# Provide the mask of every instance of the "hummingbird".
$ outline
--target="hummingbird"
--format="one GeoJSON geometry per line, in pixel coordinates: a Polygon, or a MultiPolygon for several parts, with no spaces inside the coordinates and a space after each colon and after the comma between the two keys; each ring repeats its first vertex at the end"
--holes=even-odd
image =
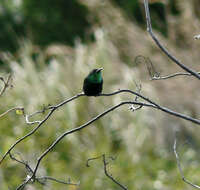
{"type": "Polygon", "coordinates": [[[85,95],[90,96],[99,96],[97,95],[101,94],[103,86],[103,80],[101,70],[102,72],[103,68],[98,68],[100,69],[93,69],[84,80],[83,87],[83,93],[84,91],[85,95]]]}

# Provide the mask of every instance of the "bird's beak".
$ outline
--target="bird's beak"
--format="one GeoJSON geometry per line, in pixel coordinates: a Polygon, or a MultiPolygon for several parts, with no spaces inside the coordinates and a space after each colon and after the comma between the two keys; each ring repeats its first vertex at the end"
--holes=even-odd
{"type": "Polygon", "coordinates": [[[104,69],[102,68],[98,68],[100,69],[97,69],[96,73],[97,71],[97,73],[101,71],[102,70],[104,69]]]}

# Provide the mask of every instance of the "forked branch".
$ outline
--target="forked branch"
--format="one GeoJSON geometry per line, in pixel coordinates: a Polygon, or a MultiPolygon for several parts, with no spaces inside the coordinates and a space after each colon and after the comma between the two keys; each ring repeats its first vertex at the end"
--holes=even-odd
{"type": "MultiPolygon", "coordinates": [[[[88,167],[90,166],[89,163],[91,161],[102,158],[103,165],[104,167],[104,171],[105,175],[117,185],[122,189],[127,190],[128,190],[127,188],[115,179],[112,175],[113,174],[109,174],[107,167],[109,163],[106,159],[106,157],[104,153],[102,156],[95,157],[93,158],[89,158],[87,161],[86,166],[88,167]]],[[[113,158],[112,157],[108,157],[111,158],[113,161],[113,158]]]]}
{"type": "Polygon", "coordinates": [[[161,50],[176,64],[184,70],[192,75],[198,79],[200,79],[200,76],[198,72],[194,71],[182,63],[174,56],[170,53],[169,52],[160,42],[153,32],[151,24],[151,21],[149,9],[149,5],[148,0],[144,0],[144,4],[146,17],[147,26],[147,30],[154,41],[161,50]]]}
{"type": "Polygon", "coordinates": [[[0,96],[2,96],[8,87],[12,87],[12,76],[13,75],[9,74],[6,80],[2,77],[0,77],[0,81],[4,82],[3,83],[3,86],[0,91],[0,96]]]}
{"type": "MultiPolygon", "coordinates": [[[[52,181],[63,184],[68,185],[78,186],[80,183],[81,182],[76,183],[72,183],[69,177],[68,180],[65,181],[56,179],[56,178],[48,176],[42,176],[40,177],[35,177],[35,180],[39,183],[43,185],[45,185],[47,181],[52,181]]],[[[10,153],[9,154],[10,158],[20,164],[24,166],[27,171],[27,175],[26,177],[28,180],[33,172],[32,168],[31,167],[28,163],[27,161],[24,161],[15,157],[15,156],[10,153]]]]}
{"type": "MultiPolygon", "coordinates": [[[[200,125],[200,120],[191,117],[171,110],[165,107],[161,106],[153,101],[137,92],[132,91],[127,89],[123,90],[119,90],[112,93],[106,94],[101,94],[98,96],[111,96],[116,95],[122,93],[128,93],[135,96],[135,100],[133,100],[133,96],[130,97],[131,100],[125,101],[123,101],[116,105],[108,109],[90,120],[84,124],[75,128],[65,132],[54,141],[37,159],[36,165],[34,169],[33,170],[32,175],[17,188],[19,190],[19,189],[23,189],[28,183],[33,182],[36,180],[36,174],[40,164],[43,159],[64,137],[81,130],[91,125],[92,123],[123,105],[133,105],[140,106],[137,108],[148,107],[162,111],[164,112],[194,123],[200,125]],[[140,99],[140,101],[137,100],[140,99]]],[[[4,155],[0,161],[0,165],[6,157],[8,155],[9,155],[16,145],[20,143],[35,133],[51,116],[54,112],[56,110],[62,106],[82,96],[85,96],[84,93],[80,93],[54,106],[50,106],[45,110],[50,110],[42,121],[34,122],[39,124],[32,130],[27,134],[15,142],[4,155]]]]}

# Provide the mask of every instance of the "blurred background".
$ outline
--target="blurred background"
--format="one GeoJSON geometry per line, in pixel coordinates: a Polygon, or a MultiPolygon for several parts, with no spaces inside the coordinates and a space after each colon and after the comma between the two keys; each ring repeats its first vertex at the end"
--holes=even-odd
{"type": "MultiPolygon", "coordinates": [[[[158,72],[163,76],[173,73],[182,71],[158,49],[146,31],[144,8],[142,0],[45,0],[41,1],[29,0],[1,0],[0,9],[0,76],[7,77],[10,72],[13,76],[13,87],[8,89],[0,98],[1,102],[0,110],[1,114],[12,107],[21,106],[25,108],[25,112],[29,114],[41,109],[48,104],[54,105],[82,91],[83,78],[94,68],[103,67],[104,87],[104,92],[108,93],[120,89],[126,89],[137,90],[136,85],[142,84],[142,94],[162,105],[179,112],[198,118],[200,113],[199,92],[200,85],[198,80],[187,76],[174,78],[167,80],[151,81],[145,61],[141,58],[139,62],[134,61],[140,55],[149,58],[158,72]]],[[[47,182],[45,186],[38,184],[27,186],[29,190],[42,189],[40,190],[67,189],[71,190],[80,189],[88,190],[113,189],[121,189],[104,175],[102,160],[92,161],[89,168],[85,166],[87,159],[104,154],[116,157],[115,161],[110,161],[108,169],[112,175],[129,189],[151,190],[186,189],[192,188],[183,182],[178,171],[173,150],[175,131],[179,131],[178,136],[178,142],[181,160],[185,177],[195,183],[200,185],[199,154],[200,142],[198,136],[199,126],[148,108],[143,108],[136,112],[129,111],[129,106],[124,106],[110,113],[82,131],[72,134],[64,139],[46,157],[42,162],[38,172],[39,176],[45,175],[54,177],[61,180],[66,180],[69,176],[73,183],[80,181],[80,187],[67,186],[53,182],[47,182]]],[[[200,0],[150,0],[150,8],[153,28],[155,33],[166,48],[187,66],[198,71],[200,56],[199,51],[200,41],[194,40],[193,36],[200,33],[200,0]]],[[[133,100],[133,96],[120,94],[112,97],[82,97],[60,108],[43,126],[38,132],[16,147],[13,152],[16,157],[28,162],[34,168],[38,156],[61,134],[84,123],[105,110],[123,100],[133,100]]],[[[35,126],[26,126],[24,117],[12,112],[0,119],[0,155],[2,156],[15,141],[30,131],[35,126]]],[[[15,162],[7,158],[0,167],[0,189],[15,189],[27,175],[27,170],[15,162]]],[[[32,119],[42,119],[43,115],[32,119]]]]}

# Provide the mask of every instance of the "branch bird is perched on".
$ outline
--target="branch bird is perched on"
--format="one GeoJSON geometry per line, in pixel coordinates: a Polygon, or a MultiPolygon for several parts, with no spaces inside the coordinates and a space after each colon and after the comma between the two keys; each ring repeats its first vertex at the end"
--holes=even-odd
{"type": "Polygon", "coordinates": [[[85,94],[85,95],[90,96],[99,96],[97,95],[101,94],[103,86],[103,81],[102,74],[101,72],[103,68],[98,68],[100,69],[93,69],[84,80],[83,86],[83,90],[85,94]]]}

